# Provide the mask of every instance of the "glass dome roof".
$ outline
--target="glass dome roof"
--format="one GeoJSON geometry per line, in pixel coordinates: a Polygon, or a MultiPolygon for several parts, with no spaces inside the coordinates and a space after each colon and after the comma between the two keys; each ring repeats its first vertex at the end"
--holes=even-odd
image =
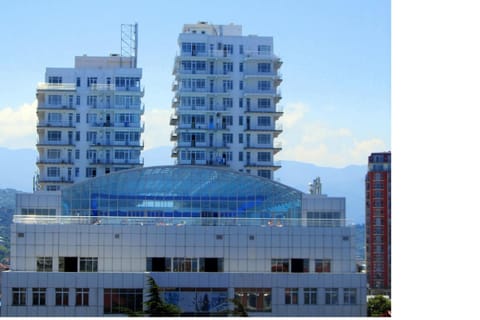
{"type": "Polygon", "coordinates": [[[62,215],[78,216],[141,217],[164,217],[203,218],[300,218],[302,192],[274,181],[225,168],[216,168],[201,166],[181,166],[165,166],[131,169],[87,180],[73,185],[62,190],[62,215]]]}

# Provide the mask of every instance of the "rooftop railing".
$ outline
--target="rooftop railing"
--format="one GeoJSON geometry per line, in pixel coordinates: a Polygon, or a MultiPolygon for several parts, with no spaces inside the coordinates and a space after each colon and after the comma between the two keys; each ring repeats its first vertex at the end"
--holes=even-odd
{"type": "Polygon", "coordinates": [[[14,215],[13,222],[20,224],[39,224],[43,225],[60,224],[105,225],[140,225],[175,226],[179,227],[188,225],[199,226],[250,226],[273,227],[277,228],[294,226],[311,227],[340,227],[353,225],[353,223],[348,222],[344,219],[318,219],[296,218],[244,218],[190,217],[128,217],[106,216],[57,216],[35,215],[14,215]]]}

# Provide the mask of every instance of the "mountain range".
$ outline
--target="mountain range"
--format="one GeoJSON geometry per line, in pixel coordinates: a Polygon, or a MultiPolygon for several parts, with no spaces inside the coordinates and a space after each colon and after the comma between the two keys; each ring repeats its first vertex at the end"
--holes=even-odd
{"type": "MultiPolygon", "coordinates": [[[[347,220],[357,224],[363,224],[365,220],[365,191],[364,180],[367,169],[367,165],[351,165],[343,168],[321,167],[310,163],[282,160],[282,168],[275,172],[275,180],[303,192],[308,192],[308,184],[313,181],[316,177],[320,177],[322,184],[322,193],[330,196],[346,198],[347,220]]],[[[9,149],[0,147],[0,189],[8,188],[26,192],[32,192],[33,186],[33,178],[36,171],[36,164],[37,152],[33,149],[9,149]]],[[[144,163],[145,167],[159,165],[172,165],[174,160],[170,157],[171,147],[160,147],[143,151],[144,163]]]]}

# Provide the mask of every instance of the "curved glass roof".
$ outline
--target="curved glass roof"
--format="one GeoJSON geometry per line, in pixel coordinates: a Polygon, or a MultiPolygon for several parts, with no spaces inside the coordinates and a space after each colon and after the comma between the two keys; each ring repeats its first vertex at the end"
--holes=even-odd
{"type": "Polygon", "coordinates": [[[216,168],[201,166],[181,166],[165,166],[131,169],[87,180],[73,185],[62,190],[62,215],[105,217],[145,217],[220,218],[300,218],[302,192],[274,181],[239,172],[226,168],[216,168]]]}

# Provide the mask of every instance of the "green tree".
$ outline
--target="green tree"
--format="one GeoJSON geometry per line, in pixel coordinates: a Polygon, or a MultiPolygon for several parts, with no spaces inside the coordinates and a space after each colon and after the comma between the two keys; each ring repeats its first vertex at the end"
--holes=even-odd
{"type": "Polygon", "coordinates": [[[367,305],[367,313],[369,317],[380,317],[389,316],[389,312],[391,309],[391,300],[382,295],[376,295],[368,300],[367,305]]]}
{"type": "Polygon", "coordinates": [[[146,308],[144,313],[152,317],[167,316],[165,317],[172,316],[180,316],[181,310],[175,305],[164,302],[160,295],[160,287],[156,283],[154,279],[150,276],[148,276],[148,282],[149,286],[148,293],[148,300],[144,303],[146,308]]]}

